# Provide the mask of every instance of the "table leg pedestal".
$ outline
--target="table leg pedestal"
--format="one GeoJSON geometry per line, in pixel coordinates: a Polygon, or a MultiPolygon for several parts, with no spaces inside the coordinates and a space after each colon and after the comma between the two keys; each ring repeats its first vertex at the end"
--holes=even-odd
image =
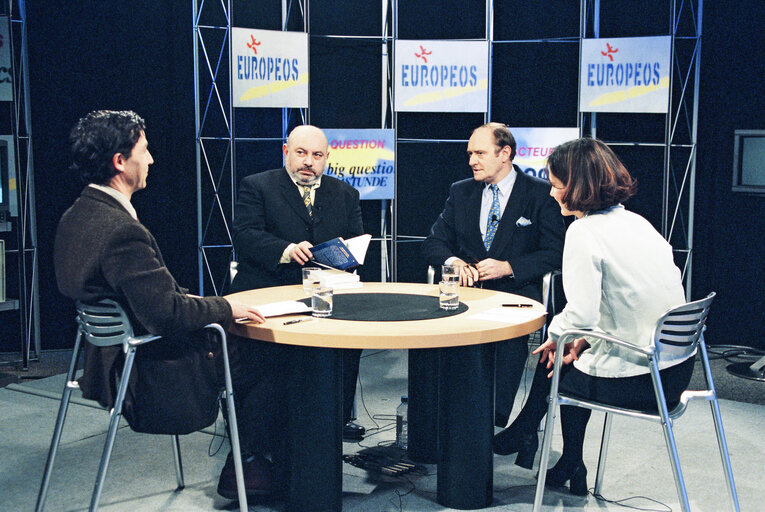
{"type": "Polygon", "coordinates": [[[286,510],[295,512],[314,511],[342,511],[342,349],[304,347],[290,347],[290,354],[294,362],[289,397],[290,418],[288,424],[290,468],[290,479],[286,510]]]}
{"type": "Polygon", "coordinates": [[[492,451],[494,391],[494,343],[440,349],[439,386],[439,422],[437,490],[438,503],[447,507],[459,509],[476,509],[488,507],[493,501],[493,455],[492,451]]]}
{"type": "Polygon", "coordinates": [[[409,349],[408,354],[408,444],[407,455],[413,462],[436,464],[438,459],[438,381],[439,349],[409,349]]]}

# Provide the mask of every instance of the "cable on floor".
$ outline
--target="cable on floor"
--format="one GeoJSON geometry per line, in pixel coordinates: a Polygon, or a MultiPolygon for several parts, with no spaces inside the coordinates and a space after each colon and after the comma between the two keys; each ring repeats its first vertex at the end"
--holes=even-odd
{"type": "Polygon", "coordinates": [[[672,509],[666,504],[657,500],[644,496],[636,496],[615,500],[610,500],[599,494],[594,494],[594,488],[589,492],[596,500],[617,505],[626,508],[648,512],[672,512],[672,509]],[[665,508],[660,509],[652,508],[645,508],[633,505],[626,504],[625,502],[632,500],[636,500],[638,499],[643,499],[657,504],[665,508]]]}
{"type": "Polygon", "coordinates": [[[740,362],[752,362],[756,361],[765,355],[765,350],[758,349],[753,347],[736,345],[720,344],[706,346],[711,360],[720,359],[724,359],[729,362],[733,363],[740,362]]]}

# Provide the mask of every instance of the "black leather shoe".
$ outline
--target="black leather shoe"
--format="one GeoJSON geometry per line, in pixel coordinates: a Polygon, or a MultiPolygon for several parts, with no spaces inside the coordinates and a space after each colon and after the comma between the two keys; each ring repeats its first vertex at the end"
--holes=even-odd
{"type": "Polygon", "coordinates": [[[566,460],[561,458],[554,467],[547,471],[546,484],[552,487],[563,487],[568,480],[569,484],[569,491],[572,495],[585,496],[588,494],[586,479],[587,472],[582,460],[574,461],[566,460]]]}
{"type": "Polygon", "coordinates": [[[538,437],[536,433],[524,434],[519,433],[511,427],[509,427],[493,437],[493,452],[499,455],[509,455],[517,453],[515,464],[526,469],[532,469],[536,453],[538,449],[538,437]]]}
{"type": "MultiPolygon", "coordinates": [[[[284,473],[272,462],[261,455],[257,454],[247,456],[243,455],[242,460],[245,491],[248,498],[255,497],[262,497],[282,494],[286,480],[284,473]]],[[[228,499],[237,500],[238,496],[233,456],[229,453],[220,475],[217,490],[218,494],[228,499]]]]}
{"type": "Polygon", "coordinates": [[[344,425],[342,437],[347,440],[353,440],[355,441],[362,440],[366,431],[364,427],[353,422],[354,421],[350,421],[344,425]]]}

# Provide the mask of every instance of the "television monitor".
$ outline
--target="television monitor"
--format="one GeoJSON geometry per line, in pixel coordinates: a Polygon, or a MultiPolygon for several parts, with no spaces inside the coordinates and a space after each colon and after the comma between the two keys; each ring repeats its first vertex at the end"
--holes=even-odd
{"type": "Polygon", "coordinates": [[[734,158],[732,191],[741,192],[760,195],[765,195],[765,130],[735,130],[734,139],[734,158]]]}
{"type": "Polygon", "coordinates": [[[10,207],[9,173],[9,153],[8,142],[5,140],[0,140],[0,212],[7,212],[10,207]]]}

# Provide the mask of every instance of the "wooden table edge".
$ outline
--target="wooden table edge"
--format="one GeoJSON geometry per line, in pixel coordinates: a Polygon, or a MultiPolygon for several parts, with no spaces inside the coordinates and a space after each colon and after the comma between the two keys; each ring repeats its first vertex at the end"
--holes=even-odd
{"type": "MultiPolygon", "coordinates": [[[[284,325],[287,321],[305,317],[305,315],[290,315],[268,318],[265,324],[243,323],[233,323],[229,328],[229,332],[242,337],[289,345],[320,347],[364,349],[411,349],[461,346],[488,343],[517,337],[536,331],[544,325],[546,313],[542,304],[528,298],[503,292],[466,288],[460,288],[461,296],[470,306],[469,310],[461,314],[443,318],[409,321],[372,322],[319,318],[294,324],[284,325]],[[514,303],[531,304],[531,308],[522,308],[517,311],[539,313],[538,317],[514,323],[485,320],[468,320],[471,316],[491,308],[500,307],[502,303],[514,303]]],[[[425,294],[438,296],[437,285],[410,283],[365,283],[363,288],[339,290],[335,293],[408,293],[425,294]]],[[[253,297],[274,296],[272,302],[303,298],[301,285],[294,285],[246,291],[226,296],[245,303],[256,305],[264,302],[253,301],[253,297]]],[[[513,309],[508,308],[508,314],[512,314],[513,309]]]]}

